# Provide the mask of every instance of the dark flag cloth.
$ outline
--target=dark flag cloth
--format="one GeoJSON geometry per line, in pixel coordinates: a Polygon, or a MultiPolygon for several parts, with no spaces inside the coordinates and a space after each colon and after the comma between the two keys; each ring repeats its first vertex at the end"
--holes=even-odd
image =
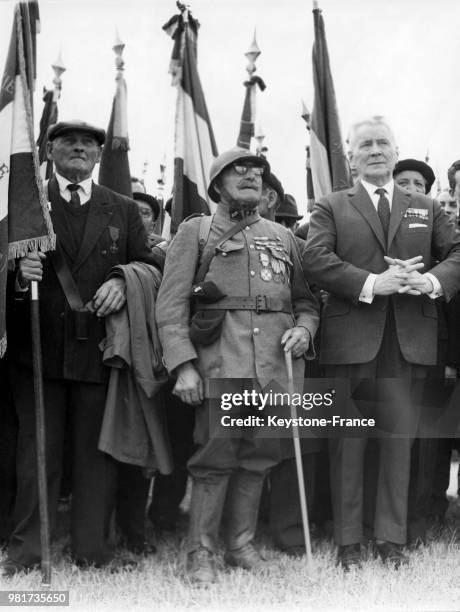
{"type": "Polygon", "coordinates": [[[311,119],[311,163],[313,187],[316,200],[328,193],[347,188],[352,184],[349,172],[349,168],[344,149],[342,140],[334,86],[331,72],[323,17],[320,9],[313,9],[315,38],[312,55],[313,65],[314,101],[311,119]]]}
{"type": "Polygon", "coordinates": [[[314,193],[313,182],[311,164],[311,157],[310,146],[307,146],[306,151],[306,174],[307,196],[307,211],[310,212],[312,211],[315,201],[315,195],[314,193]]]}
{"type": "Polygon", "coordinates": [[[177,88],[177,100],[175,136],[174,183],[171,217],[171,233],[175,233],[180,222],[192,213],[203,213],[208,214],[214,210],[215,204],[210,201],[207,192],[207,184],[209,180],[209,170],[213,159],[218,153],[197,67],[197,36],[199,23],[186,9],[179,15],[175,15],[163,28],[173,39],[174,43],[170,67],[170,71],[173,76],[173,83],[177,88]]]}
{"type": "Polygon", "coordinates": [[[57,102],[55,98],[55,91],[44,88],[43,98],[44,104],[42,115],[40,121],[40,129],[37,141],[38,153],[41,175],[43,179],[50,179],[53,173],[53,162],[47,158],[46,146],[47,140],[47,133],[49,126],[57,123],[58,117],[58,113],[57,102]]]}
{"type": "Polygon", "coordinates": [[[116,79],[116,91],[114,96],[110,118],[100,164],[98,181],[102,185],[120,194],[132,197],[132,187],[128,156],[129,146],[127,123],[127,89],[126,82],[122,74],[121,70],[119,70],[116,79]]]}
{"type": "Polygon", "coordinates": [[[255,108],[256,90],[258,86],[262,92],[266,87],[264,81],[258,76],[253,76],[247,81],[245,81],[244,85],[246,89],[245,96],[240,124],[240,130],[237,141],[237,146],[246,149],[250,149],[251,140],[255,133],[255,108]]]}
{"type": "Polygon", "coordinates": [[[0,93],[0,192],[0,356],[4,354],[6,347],[5,301],[8,260],[23,256],[28,252],[34,250],[45,251],[55,247],[55,239],[40,175],[38,157],[35,144],[32,109],[32,95],[35,76],[35,35],[38,30],[38,6],[34,1],[15,5],[12,33],[0,93]]]}

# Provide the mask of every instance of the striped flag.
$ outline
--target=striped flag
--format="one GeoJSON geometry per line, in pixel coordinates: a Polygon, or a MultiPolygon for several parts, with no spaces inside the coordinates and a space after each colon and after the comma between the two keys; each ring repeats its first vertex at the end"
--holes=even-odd
{"type": "Polygon", "coordinates": [[[173,16],[163,28],[174,40],[170,71],[173,76],[173,83],[177,88],[177,98],[175,136],[174,182],[171,222],[171,232],[175,233],[180,222],[192,213],[203,213],[208,214],[214,210],[216,205],[208,199],[207,190],[210,167],[213,159],[218,153],[197,67],[197,37],[199,24],[185,8],[180,15],[173,16]]]}
{"type": "Polygon", "coordinates": [[[129,145],[127,122],[127,86],[123,75],[124,63],[121,56],[124,46],[118,38],[113,48],[117,55],[116,64],[117,68],[116,83],[116,89],[113,101],[112,108],[100,164],[98,181],[102,185],[120,194],[132,197],[131,177],[128,157],[129,145]]]}
{"type": "Polygon", "coordinates": [[[314,101],[311,119],[311,163],[313,186],[316,200],[328,193],[349,187],[351,183],[348,164],[345,154],[341,133],[335,93],[331,71],[323,18],[320,9],[316,5],[313,11],[315,39],[312,56],[313,61],[314,101]]]}
{"type": "Polygon", "coordinates": [[[38,157],[35,144],[32,111],[32,93],[36,71],[35,59],[36,55],[35,36],[38,29],[38,6],[36,2],[22,3],[15,6],[12,34],[0,91],[0,188],[0,356],[5,352],[6,345],[5,310],[6,279],[8,267],[7,260],[22,256],[32,250],[45,251],[55,247],[55,239],[40,175],[38,157]]]}
{"type": "Polygon", "coordinates": [[[49,126],[57,123],[58,115],[57,101],[53,90],[48,90],[44,88],[43,98],[44,106],[41,119],[40,120],[40,129],[37,141],[40,170],[42,178],[47,179],[51,178],[53,171],[53,162],[47,158],[47,152],[46,148],[47,140],[47,133],[49,126]]]}

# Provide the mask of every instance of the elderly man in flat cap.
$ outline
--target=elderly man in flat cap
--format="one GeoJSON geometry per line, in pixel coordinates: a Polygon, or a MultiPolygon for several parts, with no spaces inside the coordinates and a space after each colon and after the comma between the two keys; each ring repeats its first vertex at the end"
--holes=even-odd
{"type": "Polygon", "coordinates": [[[47,185],[53,224],[57,237],[57,250],[47,254],[31,253],[19,260],[16,278],[16,293],[9,312],[10,359],[12,363],[11,380],[19,422],[18,459],[18,487],[15,511],[15,528],[9,543],[8,558],[3,564],[4,575],[10,575],[33,568],[41,561],[40,531],[35,463],[34,405],[29,320],[27,298],[30,281],[39,281],[46,431],[49,506],[51,518],[55,515],[61,474],[62,452],[66,420],[70,419],[73,438],[71,545],[74,560],[81,566],[90,565],[101,566],[112,561],[113,555],[106,542],[115,469],[111,459],[97,449],[109,371],[102,363],[102,353],[98,346],[105,334],[104,318],[125,305],[125,280],[110,274],[115,265],[137,260],[155,264],[155,259],[147,245],[145,231],[135,202],[92,182],[92,172],[100,158],[105,136],[104,130],[81,121],[58,122],[48,130],[47,157],[54,162],[55,174],[47,185]]]}
{"type": "MultiPolygon", "coordinates": [[[[270,173],[268,161],[236,147],[215,158],[211,168],[208,194],[218,205],[213,217],[194,218],[182,223],[167,253],[164,276],[157,303],[157,319],[166,367],[178,377],[174,391],[185,403],[196,405],[195,436],[198,448],[187,465],[193,480],[187,560],[191,579],[197,583],[208,583],[214,580],[216,546],[223,510],[225,505],[225,563],[256,571],[263,567],[263,561],[253,544],[261,492],[265,475],[280,459],[280,440],[258,437],[257,431],[234,427],[231,432],[219,427],[222,410],[211,402],[209,384],[212,379],[235,379],[225,382],[225,390],[240,389],[247,378],[258,392],[285,373],[285,351],[291,350],[294,361],[294,373],[303,381],[303,357],[310,349],[318,322],[317,305],[304,279],[300,258],[296,256],[293,235],[279,225],[260,217],[258,209],[263,181],[270,173]]],[[[258,414],[257,406],[248,408],[249,413],[258,414]]]]}

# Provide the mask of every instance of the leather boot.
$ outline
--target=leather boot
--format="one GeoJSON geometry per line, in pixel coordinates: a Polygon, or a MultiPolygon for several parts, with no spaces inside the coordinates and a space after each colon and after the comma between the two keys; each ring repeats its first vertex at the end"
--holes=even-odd
{"type": "Polygon", "coordinates": [[[265,568],[265,561],[254,547],[253,542],[256,529],[260,501],[265,475],[240,469],[232,475],[227,496],[225,510],[226,514],[225,539],[227,550],[223,559],[227,564],[250,570],[260,570],[265,568]]]}
{"type": "Polygon", "coordinates": [[[217,541],[229,477],[228,473],[204,479],[193,478],[188,542],[187,569],[189,573],[190,580],[196,584],[205,585],[214,581],[215,575],[213,556],[217,547],[217,541]]]}

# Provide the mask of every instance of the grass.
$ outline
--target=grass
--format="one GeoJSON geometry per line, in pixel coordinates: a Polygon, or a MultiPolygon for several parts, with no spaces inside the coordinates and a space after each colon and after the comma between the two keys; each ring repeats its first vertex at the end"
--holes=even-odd
{"type": "MultiPolygon", "coordinates": [[[[378,560],[370,556],[361,570],[354,570],[347,574],[335,566],[335,549],[329,540],[314,541],[313,565],[309,573],[304,559],[293,559],[273,549],[268,537],[262,534],[257,542],[268,561],[267,572],[257,575],[241,570],[225,569],[221,557],[217,583],[207,589],[192,587],[187,579],[184,566],[184,550],[181,536],[172,536],[158,542],[158,553],[142,560],[138,569],[111,574],[106,570],[80,570],[70,563],[63,552],[67,540],[61,537],[53,547],[53,567],[52,590],[70,590],[70,610],[116,611],[145,610],[304,610],[399,610],[422,611],[460,610],[460,556],[459,552],[460,528],[460,502],[456,498],[451,501],[447,526],[439,540],[410,553],[410,565],[397,571],[386,567],[378,560]]],[[[26,575],[20,575],[10,579],[0,578],[0,590],[40,590],[40,576],[38,570],[26,575]]]]}

